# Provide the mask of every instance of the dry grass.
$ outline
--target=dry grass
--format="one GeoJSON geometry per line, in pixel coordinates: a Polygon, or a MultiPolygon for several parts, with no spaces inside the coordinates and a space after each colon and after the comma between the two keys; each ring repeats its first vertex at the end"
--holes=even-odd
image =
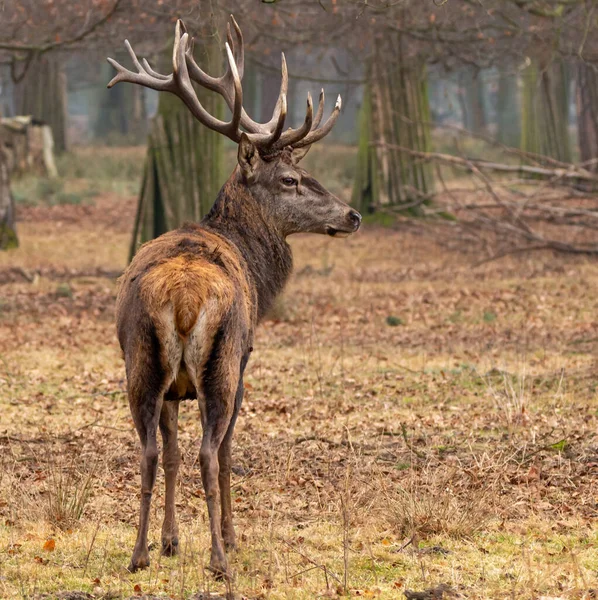
{"type": "MultiPolygon", "coordinates": [[[[306,235],[293,240],[297,272],[271,319],[260,328],[247,378],[246,396],[234,443],[234,507],[241,550],[233,559],[233,591],[238,597],[299,600],[341,595],[386,599],[402,597],[403,589],[422,590],[444,584],[469,598],[591,598],[598,569],[598,440],[595,359],[598,341],[598,269],[594,263],[539,254],[470,269],[462,254],[439,247],[419,230],[407,225],[396,231],[370,228],[344,241],[306,235]],[[395,327],[387,323],[389,315],[401,320],[395,327]]],[[[181,556],[160,558],[157,543],[149,570],[133,575],[125,571],[134,541],[139,496],[138,445],[126,404],[124,372],[113,330],[115,280],[105,274],[125,266],[132,202],[104,194],[90,207],[25,208],[20,225],[21,249],[0,255],[0,598],[58,597],[58,591],[81,591],[98,598],[126,598],[143,593],[161,597],[190,598],[199,591],[224,595],[227,589],[204,572],[210,543],[197,458],[200,425],[195,405],[182,405],[180,431],[183,454],[178,501],[181,536],[181,556]],[[15,265],[36,276],[31,283],[14,270],[15,265]]],[[[163,501],[163,473],[159,473],[149,539],[159,543],[163,501]]]]}

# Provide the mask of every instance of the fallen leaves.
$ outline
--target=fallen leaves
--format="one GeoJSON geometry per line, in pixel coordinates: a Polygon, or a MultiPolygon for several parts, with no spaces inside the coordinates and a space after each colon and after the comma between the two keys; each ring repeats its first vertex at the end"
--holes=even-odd
{"type": "MultiPolygon", "coordinates": [[[[293,239],[298,270],[276,319],[259,328],[244,384],[245,399],[235,433],[233,456],[233,502],[243,554],[237,566],[239,592],[254,598],[262,594],[282,597],[292,585],[315,597],[326,585],[334,594],[343,571],[340,496],[348,494],[350,505],[348,544],[349,593],[366,598],[399,598],[405,586],[419,591],[442,580],[459,563],[459,578],[470,582],[480,597],[508,596],[514,581],[504,578],[496,537],[504,535],[513,573],[528,568],[520,556],[522,540],[534,542],[527,551],[535,568],[561,569],[569,574],[584,570],[588,544],[577,541],[595,516],[596,429],[593,359],[598,341],[598,277],[594,265],[577,265],[572,275],[565,261],[494,264],[472,272],[456,263],[446,268],[447,255],[423,238],[384,230],[364,233],[341,244],[314,237],[293,239]],[[505,377],[516,387],[526,369],[525,418],[504,419],[505,377]],[[490,512],[498,523],[483,521],[483,540],[459,537],[490,512]],[[469,505],[487,501],[485,490],[492,490],[490,506],[480,517],[469,505]],[[551,524],[543,537],[529,526],[545,519],[551,524]],[[332,270],[324,258],[334,251],[337,266],[332,270]],[[420,543],[398,544],[418,532],[420,543]],[[498,402],[488,393],[489,380],[498,391],[498,402]],[[328,569],[314,568],[297,550],[328,569]],[[281,551],[280,534],[294,543],[281,551]],[[553,543],[558,536],[568,536],[566,546],[553,543]],[[392,507],[395,528],[387,524],[392,507]],[[493,584],[494,594],[480,592],[493,584]]],[[[105,594],[123,582],[100,568],[102,551],[115,568],[125,561],[122,539],[133,539],[139,496],[138,443],[128,411],[123,368],[114,332],[114,281],[103,271],[57,265],[40,270],[36,284],[12,274],[4,280],[0,319],[0,401],[3,411],[0,449],[7,460],[0,484],[0,516],[4,525],[3,578],[15,562],[60,579],[63,571],[83,586],[102,586],[105,594]],[[44,530],[29,538],[21,528],[22,507],[7,482],[20,486],[33,503],[45,500],[52,478],[48,464],[58,456],[72,457],[74,470],[85,474],[99,460],[93,500],[66,542],[62,531],[44,530]],[[99,536],[84,577],[78,561],[59,560],[65,545],[83,555],[99,523],[99,536]]],[[[189,554],[198,573],[208,538],[204,497],[197,455],[201,426],[195,403],[182,403],[179,438],[183,456],[176,502],[183,536],[195,525],[202,534],[189,540],[189,554]]],[[[168,595],[179,594],[181,558],[166,561],[151,574],[168,595]]],[[[159,470],[151,527],[159,532],[163,475],[159,470]]],[[[139,596],[154,593],[148,580],[128,578],[124,589],[139,596]]],[[[561,593],[547,573],[542,593],[556,597],[561,593]]]]}

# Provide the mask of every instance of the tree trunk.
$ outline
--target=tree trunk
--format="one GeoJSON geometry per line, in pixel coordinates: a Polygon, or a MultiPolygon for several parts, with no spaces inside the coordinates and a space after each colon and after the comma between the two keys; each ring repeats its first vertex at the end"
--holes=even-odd
{"type": "Polygon", "coordinates": [[[27,174],[39,174],[49,177],[57,177],[58,175],[54,158],[54,146],[51,128],[47,125],[34,125],[31,116],[19,116],[17,117],[0,119],[0,127],[3,138],[4,150],[6,154],[12,178],[27,174]]]}
{"type": "MultiPolygon", "coordinates": [[[[396,36],[378,43],[369,71],[370,77],[364,96],[360,118],[359,145],[356,174],[353,192],[353,204],[365,212],[372,212],[385,205],[411,204],[427,194],[434,185],[430,165],[397,150],[392,146],[400,146],[423,152],[429,151],[431,146],[430,127],[430,115],[425,66],[404,58],[400,37],[396,36]],[[396,57],[394,64],[381,60],[382,55],[396,57]]],[[[410,207],[410,212],[417,213],[417,207],[410,207]]]]}
{"type": "Polygon", "coordinates": [[[102,87],[94,91],[96,109],[93,124],[93,133],[96,138],[105,138],[115,134],[131,143],[141,142],[147,134],[146,116],[144,97],[144,88],[134,85],[123,85],[107,89],[105,83],[109,81],[114,74],[111,66],[106,63],[102,65],[101,72],[102,87]]]}
{"type": "Polygon", "coordinates": [[[51,127],[54,141],[55,152],[60,153],[67,149],[67,108],[66,75],[62,67],[60,57],[53,54],[46,54],[33,60],[24,77],[15,87],[15,108],[17,115],[29,115],[51,127]]]}
{"type": "Polygon", "coordinates": [[[568,126],[569,122],[569,85],[570,81],[567,66],[563,61],[558,61],[545,70],[541,79],[543,88],[542,93],[545,125],[544,146],[543,153],[563,162],[571,163],[572,159],[568,126]]]}
{"type": "MultiPolygon", "coordinates": [[[[584,62],[580,62],[577,69],[577,88],[576,92],[577,120],[580,157],[580,161],[584,162],[598,158],[598,74],[594,68],[584,62]]],[[[598,173],[598,163],[594,162],[586,167],[593,173],[598,173]]]]}
{"type": "Polygon", "coordinates": [[[560,60],[541,70],[536,63],[532,63],[525,71],[523,75],[523,83],[521,125],[521,148],[525,151],[547,156],[563,162],[571,163],[571,148],[568,129],[569,81],[566,65],[560,60]]]}
{"type": "MultiPolygon", "coordinates": [[[[180,100],[174,96],[164,93],[159,96],[158,112],[151,125],[145,169],[135,222],[130,257],[134,255],[139,245],[189,221],[199,221],[210,209],[222,184],[223,136],[208,129],[199,123],[180,100]]],[[[207,73],[219,72],[221,68],[221,57],[216,37],[212,36],[209,41],[197,48],[196,52],[201,58],[207,73]]],[[[219,96],[198,87],[198,96],[205,109],[217,118],[224,119],[223,107],[219,96]]]]}
{"type": "Polygon", "coordinates": [[[16,232],[14,202],[10,187],[9,168],[9,160],[8,153],[4,150],[3,134],[0,126],[0,250],[18,247],[18,240],[16,232]]]}
{"type": "Polygon", "coordinates": [[[520,120],[517,93],[517,76],[500,70],[498,84],[496,106],[496,116],[497,126],[496,139],[503,144],[510,147],[519,147],[520,141],[520,131],[519,124],[520,120]]]}
{"type": "Polygon", "coordinates": [[[480,73],[476,72],[471,69],[468,69],[460,74],[459,79],[460,86],[459,95],[464,129],[476,133],[483,133],[486,129],[486,114],[484,100],[484,84],[480,73]]]}

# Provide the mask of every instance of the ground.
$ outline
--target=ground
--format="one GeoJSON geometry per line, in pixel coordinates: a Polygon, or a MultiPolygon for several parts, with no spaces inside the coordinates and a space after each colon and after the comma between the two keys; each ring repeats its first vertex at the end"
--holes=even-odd
{"type": "MultiPolygon", "coordinates": [[[[138,442],[128,411],[124,370],[114,330],[115,279],[126,263],[135,203],[135,185],[91,185],[75,172],[60,191],[68,202],[19,202],[20,248],[0,254],[0,598],[126,598],[137,596],[183,598],[233,595],[238,598],[305,599],[342,596],[389,599],[436,588],[438,597],[495,598],[592,598],[598,596],[598,411],[596,364],[598,336],[598,263],[549,253],[507,258],[472,268],[472,255],[441,244],[424,223],[401,222],[388,230],[367,222],[361,232],[345,240],[305,235],[294,238],[295,276],[269,318],[260,328],[246,378],[246,395],[234,442],[234,508],[240,551],[231,557],[233,578],[229,585],[214,580],[208,572],[209,532],[198,463],[200,424],[195,403],[183,403],[179,428],[184,460],[177,494],[182,553],[173,559],[159,556],[164,476],[160,469],[152,511],[150,569],[131,575],[126,570],[134,542],[139,496],[138,442]]],[[[16,190],[26,197],[35,187],[30,182],[16,190]]]]}

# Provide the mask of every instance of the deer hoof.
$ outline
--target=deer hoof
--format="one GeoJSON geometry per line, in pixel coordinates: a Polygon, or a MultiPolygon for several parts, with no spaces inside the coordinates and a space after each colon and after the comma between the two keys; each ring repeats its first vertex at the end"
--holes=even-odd
{"type": "Polygon", "coordinates": [[[221,561],[211,560],[208,569],[214,576],[215,580],[227,580],[229,579],[227,566],[226,561],[221,561]]]}
{"type": "Polygon", "coordinates": [[[133,558],[127,568],[128,572],[134,573],[139,570],[149,567],[150,562],[149,557],[142,559],[137,559],[133,558]]]}
{"type": "Polygon", "coordinates": [[[178,538],[175,537],[171,539],[162,539],[162,555],[167,556],[175,556],[178,552],[178,538]]]}
{"type": "Polygon", "coordinates": [[[226,552],[228,553],[230,552],[234,552],[238,550],[238,548],[235,540],[233,539],[234,540],[225,541],[224,543],[226,552]]]}

